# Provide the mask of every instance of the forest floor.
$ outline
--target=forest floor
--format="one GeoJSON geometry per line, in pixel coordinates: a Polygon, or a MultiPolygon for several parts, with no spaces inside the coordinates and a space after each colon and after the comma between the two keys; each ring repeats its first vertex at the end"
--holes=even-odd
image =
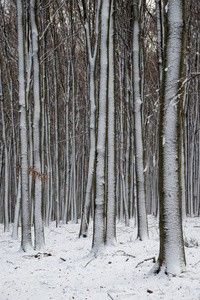
{"type": "Polygon", "coordinates": [[[92,236],[92,230],[91,225],[88,238],[78,238],[79,228],[80,224],[74,224],[70,223],[56,228],[53,222],[50,227],[45,228],[45,233],[46,245],[44,250],[39,253],[35,250],[30,253],[25,253],[19,250],[21,241],[12,239],[11,234],[12,227],[8,233],[3,233],[3,225],[0,225],[0,300],[73,300],[71,299],[80,300],[128,300],[163,299],[170,300],[175,299],[200,300],[200,218],[187,218],[184,224],[185,249],[187,261],[187,270],[179,276],[151,275],[149,273],[154,264],[154,257],[157,258],[159,249],[158,224],[157,220],[150,216],[149,219],[149,233],[150,237],[148,241],[142,242],[136,240],[136,229],[132,220],[130,227],[126,227],[123,223],[117,223],[117,246],[106,248],[104,253],[93,259],[90,255],[92,236]]]}

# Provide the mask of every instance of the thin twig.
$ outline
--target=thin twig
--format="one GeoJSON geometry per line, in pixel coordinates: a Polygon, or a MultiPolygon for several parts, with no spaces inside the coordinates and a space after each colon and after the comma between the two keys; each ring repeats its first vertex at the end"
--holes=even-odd
{"type": "Polygon", "coordinates": [[[61,260],[65,262],[67,260],[61,257],[60,258],[61,260]]]}
{"type": "Polygon", "coordinates": [[[113,300],[115,299],[109,294],[111,293],[107,293],[108,296],[113,300]]]}
{"type": "Polygon", "coordinates": [[[193,267],[196,266],[199,262],[200,264],[200,261],[196,262],[193,266],[193,267]]]}
{"type": "Polygon", "coordinates": [[[152,260],[153,260],[153,263],[157,262],[156,261],[155,257],[151,257],[151,258],[144,259],[143,261],[138,263],[135,268],[136,268],[141,264],[147,261],[152,260]]]}
{"type": "Polygon", "coordinates": [[[88,262],[87,263],[84,267],[84,268],[88,267],[86,266],[92,261],[96,259],[94,258],[92,259],[88,262]]]}
{"type": "MultiPolygon", "coordinates": [[[[126,256],[134,258],[136,258],[136,257],[130,254],[125,253],[123,250],[119,250],[115,253],[120,252],[122,253],[121,256],[126,256]]],[[[117,255],[117,254],[116,253],[116,255],[117,255]]]]}
{"type": "Polygon", "coordinates": [[[158,285],[157,286],[158,288],[163,295],[165,293],[162,291],[158,285]]]}

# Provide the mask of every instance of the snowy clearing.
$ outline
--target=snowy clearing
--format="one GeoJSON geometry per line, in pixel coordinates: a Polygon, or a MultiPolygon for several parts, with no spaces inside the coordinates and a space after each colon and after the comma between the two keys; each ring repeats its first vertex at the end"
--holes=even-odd
{"type": "Polygon", "coordinates": [[[104,253],[100,255],[95,260],[90,256],[90,252],[92,239],[92,225],[90,229],[89,237],[85,239],[79,239],[78,236],[80,224],[72,224],[62,225],[56,229],[54,222],[49,228],[45,228],[46,245],[44,250],[39,253],[33,250],[30,254],[19,251],[20,245],[20,241],[13,241],[11,235],[11,230],[7,233],[3,233],[3,225],[0,225],[0,263],[1,267],[0,276],[0,300],[36,300],[40,299],[45,300],[73,300],[84,300],[88,299],[97,300],[103,300],[110,299],[114,300],[161,299],[185,299],[196,300],[200,299],[200,218],[188,218],[184,223],[184,236],[187,247],[185,247],[187,263],[187,272],[175,277],[171,276],[153,275],[148,275],[148,273],[154,265],[154,257],[157,258],[159,247],[158,226],[157,221],[154,217],[149,217],[149,231],[150,237],[149,241],[145,242],[136,241],[136,229],[132,220],[129,228],[120,223],[117,224],[117,234],[118,244],[116,247],[106,248],[104,253]]]}

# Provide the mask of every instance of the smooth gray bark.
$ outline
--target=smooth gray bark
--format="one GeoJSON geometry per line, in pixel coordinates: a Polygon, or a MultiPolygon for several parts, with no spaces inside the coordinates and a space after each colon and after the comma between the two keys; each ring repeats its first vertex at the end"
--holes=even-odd
{"type": "Polygon", "coordinates": [[[139,3],[139,1],[135,0],[133,2],[134,7],[133,34],[133,78],[134,108],[135,130],[135,147],[136,155],[135,159],[136,167],[136,175],[137,197],[137,224],[138,228],[137,239],[144,240],[148,238],[148,228],[146,206],[145,179],[144,174],[144,151],[143,133],[142,110],[141,83],[141,67],[140,62],[141,36],[140,27],[141,17],[141,13],[143,2],[139,3]]]}
{"type": "Polygon", "coordinates": [[[22,234],[21,247],[24,252],[28,251],[32,248],[31,233],[31,216],[30,212],[29,189],[29,179],[28,156],[28,141],[27,137],[28,127],[27,128],[26,102],[25,69],[26,71],[25,64],[25,36],[24,29],[25,31],[24,16],[24,0],[17,0],[18,24],[18,60],[19,82],[19,95],[20,117],[20,138],[21,160],[21,199],[22,228],[22,234]]]}
{"type": "Polygon", "coordinates": [[[100,80],[99,103],[98,119],[97,142],[96,172],[95,181],[96,179],[95,196],[95,205],[94,224],[93,237],[92,248],[92,252],[95,256],[104,249],[105,235],[105,166],[106,144],[106,125],[107,105],[107,101],[108,93],[107,95],[108,73],[108,31],[109,11],[110,1],[106,0],[103,0],[102,4],[101,17],[101,37],[100,48],[100,80]]]}
{"type": "Polygon", "coordinates": [[[115,85],[114,70],[114,22],[113,10],[114,10],[113,4],[113,0],[111,2],[110,14],[109,19],[109,70],[108,74],[109,78],[108,93],[108,140],[107,144],[108,150],[107,149],[108,156],[107,161],[108,165],[107,187],[108,188],[107,193],[107,204],[106,227],[106,245],[116,245],[116,181],[115,158],[115,137],[116,139],[115,131],[116,127],[115,120],[115,96],[114,89],[115,85]]]}
{"type": "Polygon", "coordinates": [[[30,5],[31,20],[32,36],[33,58],[33,81],[34,103],[33,130],[34,162],[34,169],[37,173],[34,179],[34,215],[35,249],[40,250],[44,245],[44,226],[42,216],[42,180],[43,180],[41,164],[41,119],[41,100],[40,81],[40,77],[39,73],[40,69],[39,60],[39,48],[38,39],[37,16],[36,14],[37,10],[37,1],[31,0],[30,5]]]}
{"type": "Polygon", "coordinates": [[[160,251],[157,263],[152,270],[156,273],[161,272],[165,273],[178,274],[185,269],[185,258],[183,236],[182,228],[181,207],[180,171],[180,162],[181,150],[178,141],[180,132],[178,132],[178,124],[181,101],[179,94],[180,79],[182,75],[183,63],[183,57],[184,33],[183,29],[184,23],[184,0],[178,0],[176,1],[170,0],[166,3],[168,9],[166,23],[166,39],[165,58],[162,93],[161,98],[160,125],[160,147],[159,168],[160,218],[160,251]]]}

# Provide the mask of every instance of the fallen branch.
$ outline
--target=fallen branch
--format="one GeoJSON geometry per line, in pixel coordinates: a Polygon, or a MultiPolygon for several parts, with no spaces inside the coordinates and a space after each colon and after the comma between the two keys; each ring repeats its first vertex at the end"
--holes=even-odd
{"type": "Polygon", "coordinates": [[[94,258],[92,259],[88,262],[86,264],[84,267],[85,269],[89,263],[94,260],[96,259],[94,258]]]}
{"type": "Polygon", "coordinates": [[[147,261],[152,260],[153,260],[153,264],[154,263],[156,262],[156,258],[155,257],[151,257],[151,258],[144,259],[143,261],[138,263],[135,268],[136,268],[141,264],[147,261]]]}
{"type": "Polygon", "coordinates": [[[28,259],[32,258],[36,258],[40,259],[42,257],[49,257],[53,255],[50,253],[44,253],[38,252],[37,254],[29,255],[23,255],[23,257],[28,259]]]}
{"type": "MultiPolygon", "coordinates": [[[[115,253],[120,252],[122,253],[121,256],[125,256],[129,257],[136,258],[136,257],[130,254],[128,254],[122,250],[119,250],[115,253]]],[[[117,253],[116,255],[118,255],[117,253]]]]}
{"type": "Polygon", "coordinates": [[[111,293],[107,293],[108,296],[113,300],[115,299],[109,294],[111,293]]]}
{"type": "Polygon", "coordinates": [[[193,267],[196,266],[199,262],[200,264],[200,261],[196,262],[193,266],[193,267]]]}
{"type": "Polygon", "coordinates": [[[36,258],[40,258],[39,259],[44,256],[44,257],[48,257],[53,255],[50,253],[43,253],[39,252],[33,256],[36,258]]]}
{"type": "Polygon", "coordinates": [[[50,232],[54,232],[54,233],[62,235],[60,234],[62,233],[58,232],[54,231],[56,230],[50,229],[50,232]]]}
{"type": "Polygon", "coordinates": [[[158,285],[157,286],[158,288],[163,295],[165,293],[162,291],[158,285]]]}
{"type": "Polygon", "coordinates": [[[65,262],[67,260],[61,257],[60,258],[61,260],[65,262]]]}

